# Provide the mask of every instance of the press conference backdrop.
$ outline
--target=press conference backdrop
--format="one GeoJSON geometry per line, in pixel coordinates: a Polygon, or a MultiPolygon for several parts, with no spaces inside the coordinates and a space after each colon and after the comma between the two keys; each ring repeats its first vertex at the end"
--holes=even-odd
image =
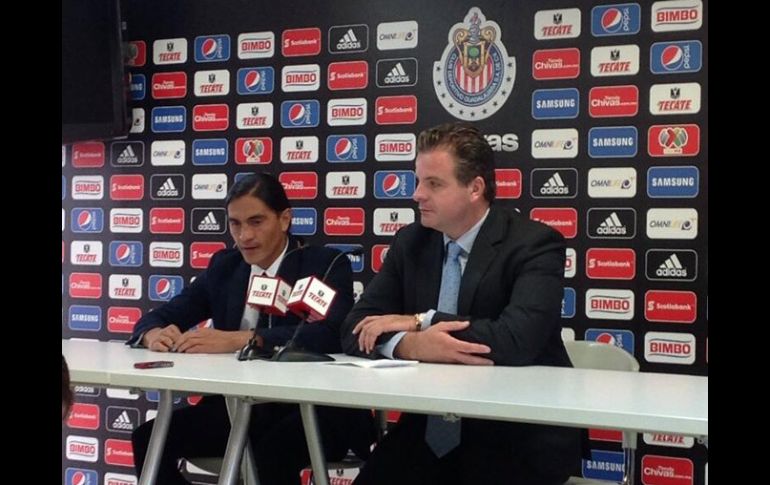
{"type": "MultiPolygon", "coordinates": [[[[699,0],[626,3],[531,1],[422,2],[402,0],[306,2],[136,0],[123,4],[129,53],[131,132],[126,140],[84,142],[62,147],[62,333],[64,337],[125,341],[140,315],[168,300],[207,265],[214,252],[231,245],[222,204],[227,190],[241,175],[264,169],[279,177],[295,206],[291,230],[311,242],[340,248],[363,247],[364,256],[352,258],[358,294],[378,270],[396,230],[415,220],[415,138],[421,129],[450,120],[469,120],[484,132],[497,157],[497,203],[554,227],[566,236],[568,248],[562,313],[565,338],[603,341],[621,347],[639,359],[642,371],[706,375],[708,370],[708,122],[707,5],[699,0]]],[[[62,434],[62,473],[65,483],[134,483],[130,431],[151,416],[158,394],[78,387],[73,412],[62,434]]],[[[637,457],[637,480],[646,484],[699,484],[707,482],[707,448],[690,438],[645,433],[637,457]]],[[[619,432],[591,431],[591,460],[583,462],[585,477],[619,479],[623,471],[619,432]]]]}

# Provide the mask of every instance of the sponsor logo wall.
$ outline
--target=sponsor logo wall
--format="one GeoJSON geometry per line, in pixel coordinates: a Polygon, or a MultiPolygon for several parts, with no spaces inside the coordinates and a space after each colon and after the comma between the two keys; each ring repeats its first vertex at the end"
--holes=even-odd
{"type": "MultiPolygon", "coordinates": [[[[567,338],[603,341],[634,354],[644,371],[707,375],[708,233],[708,75],[707,4],[701,0],[672,0],[643,3],[524,1],[467,3],[449,0],[440,6],[405,0],[340,1],[333,9],[291,0],[287,6],[260,2],[248,10],[179,8],[171,0],[140,0],[124,5],[130,84],[131,132],[127,139],[73,143],[62,147],[62,337],[123,341],[141,316],[174,296],[222,249],[231,245],[223,202],[229,187],[245,173],[264,170],[280,178],[294,206],[292,230],[311,243],[343,248],[362,247],[365,255],[352,258],[357,296],[381,266],[396,230],[420,218],[414,204],[416,137],[423,128],[451,120],[469,120],[483,131],[496,156],[497,204],[554,227],[565,236],[568,248],[562,316],[567,338]]],[[[155,407],[152,394],[81,387],[76,391],[77,404],[62,434],[64,483],[136,483],[129,434],[155,407]]],[[[639,440],[635,479],[641,483],[703,484],[708,451],[702,444],[684,437],[650,434],[639,440]]],[[[615,479],[622,470],[617,434],[597,430],[591,432],[591,459],[582,463],[585,477],[615,479]]]]}

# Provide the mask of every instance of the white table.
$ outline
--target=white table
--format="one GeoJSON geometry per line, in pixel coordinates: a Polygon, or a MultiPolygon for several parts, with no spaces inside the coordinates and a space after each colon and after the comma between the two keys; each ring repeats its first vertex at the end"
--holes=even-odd
{"type": "MultiPolygon", "coordinates": [[[[120,343],[62,340],[62,352],[68,360],[72,383],[218,394],[300,404],[314,472],[319,484],[327,474],[314,423],[314,405],[388,409],[431,414],[449,413],[464,417],[570,426],[681,434],[708,439],[708,378],[699,376],[624,372],[539,366],[521,367],[484,367],[429,364],[401,368],[371,369],[313,363],[239,362],[233,354],[209,355],[165,354],[129,348],[120,343]],[[133,363],[148,360],[173,360],[175,367],[146,370],[133,369],[133,363]]],[[[354,359],[346,356],[334,356],[341,359],[354,359]]]]}

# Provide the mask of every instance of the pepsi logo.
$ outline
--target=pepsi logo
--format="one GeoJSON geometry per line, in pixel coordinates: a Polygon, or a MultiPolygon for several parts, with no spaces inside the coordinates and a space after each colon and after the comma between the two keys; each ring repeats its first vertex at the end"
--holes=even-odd
{"type": "Polygon", "coordinates": [[[159,298],[163,299],[168,298],[172,289],[172,285],[170,280],[166,278],[161,278],[157,280],[155,286],[155,290],[159,298]]]}
{"type": "Polygon", "coordinates": [[[395,196],[398,194],[402,184],[401,179],[395,174],[388,174],[383,178],[382,185],[382,189],[386,195],[391,196],[395,196]]]}
{"type": "Polygon", "coordinates": [[[202,44],[201,50],[203,56],[207,59],[213,58],[216,54],[218,47],[218,43],[216,39],[212,38],[207,38],[202,44]]]}
{"type": "Polygon", "coordinates": [[[258,70],[252,70],[247,73],[244,79],[244,83],[247,90],[252,91],[256,89],[262,80],[262,76],[258,70]]]}
{"type": "Polygon", "coordinates": [[[92,212],[87,210],[79,213],[77,219],[77,223],[79,228],[84,230],[91,229],[94,223],[94,218],[92,212]]]}
{"type": "Polygon", "coordinates": [[[611,334],[606,332],[603,332],[596,337],[595,341],[601,343],[613,345],[617,345],[615,337],[611,334]]]}
{"type": "Polygon", "coordinates": [[[601,20],[601,24],[605,31],[610,32],[616,32],[620,29],[622,22],[622,14],[619,9],[615,8],[610,8],[605,11],[602,16],[601,20]]]}
{"type": "Polygon", "coordinates": [[[335,149],[335,155],[340,159],[346,160],[350,157],[353,149],[353,144],[349,138],[343,137],[338,140],[335,144],[334,151],[335,149]]]}
{"type": "Polygon", "coordinates": [[[661,62],[664,68],[668,70],[675,70],[681,67],[684,57],[683,49],[679,46],[675,45],[672,45],[665,48],[661,54],[661,62]]]}
{"type": "Polygon", "coordinates": [[[70,485],[85,485],[87,484],[88,476],[84,473],[80,471],[75,471],[71,476],[70,485]]]}
{"type": "Polygon", "coordinates": [[[121,263],[129,263],[132,253],[131,246],[122,242],[118,247],[116,251],[116,256],[117,260],[121,263]]]}
{"type": "Polygon", "coordinates": [[[295,103],[290,107],[289,112],[289,118],[291,123],[296,125],[301,124],[306,116],[307,111],[304,105],[300,103],[295,103]]]}

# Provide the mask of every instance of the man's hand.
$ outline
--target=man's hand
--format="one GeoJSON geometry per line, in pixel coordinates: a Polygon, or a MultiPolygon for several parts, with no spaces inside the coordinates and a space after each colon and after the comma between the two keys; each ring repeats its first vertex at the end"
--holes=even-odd
{"type": "Polygon", "coordinates": [[[463,330],[469,326],[470,321],[445,321],[433,325],[424,331],[407,333],[395,348],[394,354],[399,358],[424,362],[465,364],[474,365],[493,365],[493,361],[473,354],[488,354],[491,350],[487,345],[468,342],[454,338],[449,332],[463,330]]]}
{"type": "Polygon", "coordinates": [[[225,353],[237,351],[243,347],[248,341],[252,334],[250,331],[224,331],[211,328],[194,328],[182,334],[176,342],[176,351],[187,353],[225,353]]]}
{"type": "Polygon", "coordinates": [[[164,352],[168,352],[175,348],[177,340],[181,337],[182,334],[179,328],[175,324],[171,324],[162,328],[157,328],[157,327],[147,331],[142,338],[142,342],[144,346],[153,351],[164,352]]]}
{"type": "Polygon", "coordinates": [[[384,315],[368,316],[361,320],[355,327],[351,333],[358,334],[358,340],[359,350],[368,354],[373,351],[378,337],[385,332],[412,331],[416,330],[414,315],[404,315],[390,314],[384,315]]]}

